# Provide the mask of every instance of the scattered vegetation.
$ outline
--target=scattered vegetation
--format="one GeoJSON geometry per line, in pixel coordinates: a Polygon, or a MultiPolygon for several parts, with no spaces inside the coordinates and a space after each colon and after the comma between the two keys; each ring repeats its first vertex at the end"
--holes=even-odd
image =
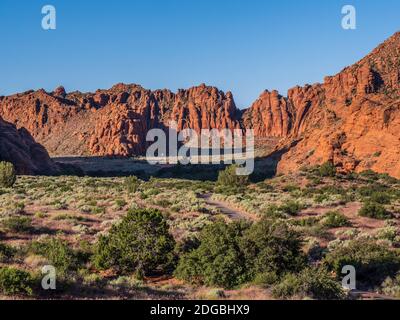
{"type": "Polygon", "coordinates": [[[4,219],[2,222],[2,227],[11,232],[21,233],[28,232],[32,229],[32,220],[30,217],[14,216],[13,217],[9,217],[4,219]]]}
{"type": "Polygon", "coordinates": [[[385,209],[385,207],[377,203],[371,202],[366,202],[363,206],[359,212],[359,216],[377,219],[390,219],[393,215],[385,209]]]}
{"type": "Polygon", "coordinates": [[[389,248],[384,245],[381,245],[371,240],[360,239],[358,240],[354,240],[342,245],[328,253],[324,260],[324,264],[331,270],[335,271],[339,277],[341,274],[342,268],[346,265],[354,266],[357,271],[357,280],[369,285],[376,285],[381,283],[386,277],[395,275],[400,270],[400,257],[397,251],[389,248]]]}
{"type": "Polygon", "coordinates": [[[57,289],[51,298],[63,298],[71,296],[100,297],[105,294],[115,297],[146,298],[154,295],[161,298],[202,297],[215,299],[232,298],[235,293],[240,294],[250,287],[264,296],[286,299],[298,298],[327,299],[347,298],[340,287],[343,265],[355,265],[360,288],[378,291],[394,297],[398,295],[400,267],[399,257],[400,237],[398,217],[400,210],[400,182],[394,178],[368,171],[361,174],[344,175],[337,172],[330,163],[318,167],[304,168],[298,173],[266,179],[251,180],[236,175],[235,166],[207,168],[207,173],[203,175],[201,165],[175,169],[177,177],[181,171],[189,179],[171,178],[167,169],[157,178],[140,174],[141,181],[136,176],[107,178],[65,176],[53,177],[36,177],[20,176],[14,182],[12,188],[0,185],[0,295],[27,295],[40,298],[43,293],[37,275],[43,265],[55,265],[57,272],[57,289]],[[238,213],[234,216],[225,215],[218,205],[210,204],[210,200],[223,205],[238,213]],[[163,279],[161,286],[153,279],[163,279]],[[183,279],[178,284],[173,278],[183,279]],[[213,180],[205,181],[209,175],[213,180]]]}
{"type": "Polygon", "coordinates": [[[13,187],[16,181],[16,174],[14,166],[11,163],[2,161],[1,163],[0,161],[0,187],[9,188],[13,187]]]}

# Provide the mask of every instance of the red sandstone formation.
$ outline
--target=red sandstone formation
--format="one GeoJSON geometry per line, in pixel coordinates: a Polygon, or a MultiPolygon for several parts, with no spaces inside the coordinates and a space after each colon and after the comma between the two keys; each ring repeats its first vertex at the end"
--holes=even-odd
{"type": "Polygon", "coordinates": [[[335,76],[326,78],[324,84],[292,89],[288,94],[288,101],[293,107],[294,124],[290,133],[276,150],[284,148],[296,141],[295,145],[283,154],[278,166],[278,172],[285,172],[297,170],[302,166],[320,164],[327,161],[332,161],[339,170],[345,172],[355,171],[359,172],[370,169],[378,172],[387,173],[400,179],[400,32],[396,34],[377,48],[370,54],[354,65],[345,69],[335,76]]]}
{"type": "Polygon", "coordinates": [[[43,90],[27,92],[7,97],[0,97],[0,114],[4,119],[28,130],[36,140],[45,146],[52,155],[113,155],[126,156],[144,153],[146,147],[145,136],[151,128],[167,128],[171,119],[177,121],[178,131],[187,128],[199,129],[228,128],[254,129],[256,136],[282,138],[274,153],[279,155],[278,172],[296,171],[302,166],[319,164],[331,160],[341,172],[371,170],[400,177],[400,34],[396,33],[365,58],[332,77],[327,77],[323,83],[290,89],[286,98],[273,91],[265,91],[251,107],[243,112],[237,110],[231,93],[224,93],[215,88],[203,85],[174,93],[168,90],[149,91],[137,85],[118,84],[108,90],[99,90],[94,93],[66,92],[62,86],[49,93],[43,90]]]}
{"type": "Polygon", "coordinates": [[[171,120],[177,121],[178,129],[192,128],[198,131],[202,129],[240,128],[239,120],[240,114],[236,107],[231,93],[225,94],[217,89],[203,85],[187,90],[180,90],[176,93],[166,90],[158,90],[153,92],[136,85],[129,85],[119,84],[108,90],[99,90],[94,93],[85,93],[75,92],[66,94],[64,88],[60,87],[50,94],[43,90],[27,92],[7,97],[3,97],[0,101],[0,113],[6,120],[14,123],[19,127],[26,127],[38,141],[43,144],[52,155],[93,155],[106,156],[111,155],[126,156],[144,153],[146,147],[146,135],[149,130],[155,128],[167,128],[171,120]]]}
{"type": "Polygon", "coordinates": [[[6,161],[14,164],[18,173],[21,174],[50,174],[55,173],[59,170],[51,160],[44,147],[34,141],[34,140],[27,130],[23,128],[17,130],[15,126],[6,122],[0,117],[0,161],[6,161]]]}

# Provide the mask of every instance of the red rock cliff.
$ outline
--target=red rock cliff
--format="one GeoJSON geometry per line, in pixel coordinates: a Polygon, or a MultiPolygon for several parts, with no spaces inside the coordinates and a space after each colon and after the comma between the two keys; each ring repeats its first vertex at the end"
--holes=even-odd
{"type": "Polygon", "coordinates": [[[49,174],[56,173],[58,170],[57,166],[50,160],[49,156],[44,147],[34,141],[34,140],[27,130],[23,128],[18,129],[13,125],[6,122],[0,117],[0,161],[6,161],[14,164],[18,173],[21,174],[49,174]]]}

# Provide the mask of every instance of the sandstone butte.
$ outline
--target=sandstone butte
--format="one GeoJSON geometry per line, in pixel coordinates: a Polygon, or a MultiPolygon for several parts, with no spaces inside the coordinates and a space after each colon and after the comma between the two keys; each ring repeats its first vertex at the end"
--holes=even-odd
{"type": "Polygon", "coordinates": [[[243,111],[237,109],[232,94],[222,92],[216,88],[203,85],[174,93],[168,90],[147,90],[138,85],[118,84],[108,90],[98,90],[94,93],[66,92],[62,86],[50,93],[43,90],[31,91],[0,98],[0,116],[20,128],[24,128],[53,155],[131,156],[144,153],[147,147],[145,139],[148,130],[155,128],[166,128],[170,120],[178,122],[178,129],[191,128],[197,130],[230,128],[253,129],[258,138],[276,137],[279,141],[274,152],[268,156],[277,163],[277,173],[285,173],[297,170],[303,166],[320,164],[331,160],[340,171],[347,172],[369,170],[384,173],[400,178],[400,33],[396,33],[359,62],[343,70],[337,75],[325,78],[324,83],[291,88],[285,98],[276,91],[264,91],[253,105],[243,111]]]}

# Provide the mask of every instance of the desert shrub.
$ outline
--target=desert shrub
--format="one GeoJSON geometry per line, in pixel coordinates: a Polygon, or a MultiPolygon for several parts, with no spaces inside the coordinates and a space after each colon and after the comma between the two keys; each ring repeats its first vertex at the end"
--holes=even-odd
{"type": "Polygon", "coordinates": [[[320,261],[323,256],[325,249],[326,248],[322,247],[320,242],[317,238],[311,237],[309,237],[308,240],[303,249],[308,258],[309,261],[312,262],[320,261]]]}
{"type": "Polygon", "coordinates": [[[286,223],[278,221],[277,222],[265,219],[259,222],[254,224],[245,232],[240,244],[241,249],[244,253],[248,269],[251,276],[254,277],[258,274],[263,274],[268,272],[272,272],[278,275],[288,272],[296,272],[304,267],[305,258],[301,250],[302,242],[300,234],[290,228],[286,223]]]}
{"type": "Polygon", "coordinates": [[[376,181],[380,179],[380,174],[371,170],[366,170],[362,172],[361,171],[360,176],[366,178],[371,181],[376,181]]]}
{"type": "Polygon", "coordinates": [[[14,167],[12,163],[2,161],[1,163],[0,161],[0,187],[9,188],[13,186],[15,184],[16,180],[16,172],[14,167]]]}
{"type": "Polygon", "coordinates": [[[336,300],[344,298],[344,292],[339,282],[335,278],[330,275],[328,271],[323,268],[314,267],[305,269],[298,274],[287,274],[280,283],[273,287],[273,295],[277,298],[290,298],[295,297],[304,298],[308,297],[313,299],[326,300],[336,300]]]}
{"type": "Polygon", "coordinates": [[[113,226],[108,235],[101,236],[96,244],[93,261],[96,267],[100,269],[105,269],[114,268],[124,274],[132,272],[136,272],[139,276],[151,274],[158,271],[166,272],[173,259],[174,240],[169,233],[169,229],[166,221],[161,212],[154,210],[130,210],[120,223],[113,226]]]}
{"type": "Polygon", "coordinates": [[[371,194],[370,201],[372,202],[382,204],[390,204],[391,202],[391,197],[388,193],[384,192],[374,192],[371,194]]]}
{"type": "Polygon", "coordinates": [[[288,192],[290,193],[300,190],[300,187],[296,185],[290,184],[288,184],[282,187],[282,189],[283,192],[288,192]]]}
{"type": "Polygon", "coordinates": [[[202,284],[227,288],[231,288],[248,280],[246,265],[243,252],[240,250],[239,243],[244,231],[248,228],[248,225],[242,222],[236,222],[228,224],[222,221],[218,221],[205,227],[201,232],[199,236],[200,246],[196,249],[182,256],[179,261],[175,274],[178,278],[196,284],[202,284]]]}
{"type": "Polygon", "coordinates": [[[265,273],[260,273],[256,275],[253,281],[253,284],[267,288],[279,282],[279,276],[274,272],[263,272],[265,273]]]}
{"type": "Polygon", "coordinates": [[[95,215],[99,214],[99,215],[107,213],[106,212],[106,208],[103,206],[93,206],[95,207],[91,207],[89,211],[92,214],[97,214],[95,215]]]}
{"type": "Polygon", "coordinates": [[[360,196],[364,198],[368,197],[372,197],[374,193],[386,193],[387,191],[387,187],[384,185],[377,182],[373,182],[375,183],[371,183],[365,186],[362,186],[357,188],[357,192],[360,196]]]}
{"type": "Polygon", "coordinates": [[[12,217],[8,217],[2,221],[2,226],[9,231],[14,232],[29,232],[32,228],[32,219],[29,217],[23,217],[16,216],[12,217]]]}
{"type": "Polygon", "coordinates": [[[17,204],[16,202],[10,212],[13,215],[20,215],[25,213],[25,204],[21,202],[17,202],[17,204]]]}
{"type": "Polygon", "coordinates": [[[0,263],[4,263],[9,261],[14,255],[16,252],[16,250],[12,247],[6,244],[2,243],[0,243],[0,263]]]}
{"type": "Polygon", "coordinates": [[[236,171],[239,167],[235,165],[232,165],[225,168],[225,170],[219,172],[218,179],[216,185],[218,191],[222,193],[233,193],[242,192],[249,182],[249,176],[242,175],[238,175],[236,171]]]}
{"type": "Polygon", "coordinates": [[[332,162],[329,161],[323,164],[318,168],[318,172],[321,177],[334,177],[336,174],[336,169],[332,162]]]}
{"type": "Polygon", "coordinates": [[[0,292],[5,295],[25,294],[32,295],[32,285],[33,281],[31,275],[27,272],[13,268],[5,267],[0,269],[0,292]]]}
{"type": "Polygon", "coordinates": [[[80,264],[79,258],[77,253],[72,249],[68,243],[60,239],[56,238],[46,240],[42,241],[38,241],[31,243],[28,249],[31,253],[45,257],[53,266],[57,268],[57,273],[64,274],[70,271],[75,271],[80,264]]]}
{"type": "Polygon", "coordinates": [[[321,222],[325,227],[330,228],[336,228],[348,226],[350,225],[350,223],[346,216],[337,211],[332,211],[327,213],[326,213],[321,222]]]}
{"type": "Polygon", "coordinates": [[[381,291],[385,294],[392,297],[399,298],[400,298],[400,274],[398,274],[394,277],[389,277],[385,279],[381,286],[381,291]]]}
{"type": "Polygon", "coordinates": [[[284,204],[279,207],[279,210],[284,213],[292,216],[297,215],[304,207],[302,204],[296,201],[288,201],[288,202],[284,204]]]}
{"type": "Polygon", "coordinates": [[[380,204],[372,202],[366,202],[360,210],[359,213],[360,216],[365,217],[377,219],[390,219],[393,215],[385,209],[385,207],[380,204]]]}
{"type": "Polygon", "coordinates": [[[306,236],[311,237],[319,238],[327,240],[331,240],[332,236],[328,229],[325,225],[321,224],[317,224],[310,227],[306,228],[303,229],[303,232],[306,236]]]}
{"type": "Polygon", "coordinates": [[[327,194],[319,194],[315,196],[314,199],[315,202],[320,204],[324,202],[324,201],[328,201],[330,198],[331,197],[327,194]]]}
{"type": "Polygon", "coordinates": [[[115,201],[115,206],[120,210],[124,208],[127,204],[128,203],[124,200],[122,199],[118,199],[116,200],[115,201]]]}
{"type": "Polygon", "coordinates": [[[399,253],[383,245],[380,245],[370,240],[359,239],[357,240],[351,241],[346,245],[339,246],[327,254],[327,255],[324,259],[324,264],[331,270],[340,276],[343,266],[349,265],[354,266],[357,271],[357,280],[362,283],[373,284],[377,284],[387,277],[396,273],[400,267],[400,258],[399,253]]]}
{"type": "Polygon", "coordinates": [[[310,227],[314,226],[318,224],[320,220],[320,218],[314,217],[304,217],[306,218],[294,219],[290,220],[289,222],[291,225],[303,227],[310,227]]]}
{"type": "Polygon", "coordinates": [[[285,216],[282,212],[278,206],[275,205],[271,205],[266,208],[264,213],[265,215],[265,217],[273,219],[285,218],[285,216]]]}
{"type": "Polygon", "coordinates": [[[376,233],[376,238],[379,239],[388,240],[392,242],[396,242],[398,234],[398,230],[397,226],[386,226],[386,227],[378,229],[376,233]]]}
{"type": "Polygon", "coordinates": [[[130,176],[125,178],[125,184],[129,193],[134,193],[137,191],[141,184],[141,181],[135,176],[130,176]]]}
{"type": "Polygon", "coordinates": [[[277,277],[286,272],[300,270],[304,265],[305,260],[301,252],[301,241],[298,234],[290,229],[285,223],[263,220],[250,226],[244,222],[236,222],[229,224],[219,221],[204,228],[200,235],[200,247],[182,256],[175,272],[176,277],[192,283],[231,288],[249,281],[265,281],[265,284],[276,276],[277,277]],[[269,276],[270,280],[266,280],[269,276]]]}

